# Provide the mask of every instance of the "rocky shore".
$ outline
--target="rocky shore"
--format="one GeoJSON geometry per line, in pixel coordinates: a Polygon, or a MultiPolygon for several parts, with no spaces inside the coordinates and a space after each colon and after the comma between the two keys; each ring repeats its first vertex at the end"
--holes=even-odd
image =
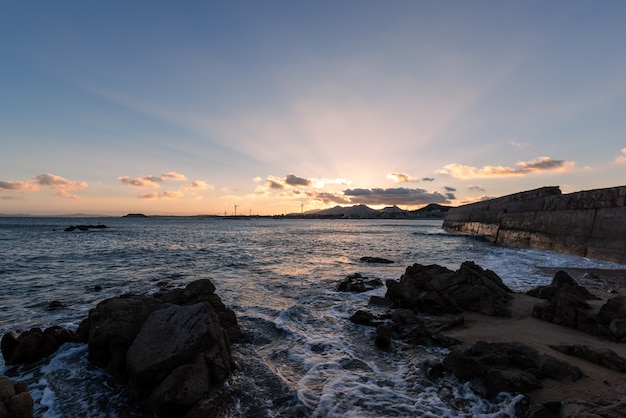
{"type": "MultiPolygon", "coordinates": [[[[371,342],[380,350],[395,350],[399,343],[443,347],[448,351],[441,361],[423,364],[424,371],[434,381],[455,376],[460,381],[469,381],[474,391],[486,399],[494,398],[499,392],[506,391],[517,396],[516,415],[522,418],[557,417],[626,417],[626,336],[622,327],[626,319],[626,271],[561,269],[547,270],[554,278],[549,286],[540,286],[525,293],[515,293],[505,285],[497,274],[468,261],[455,270],[436,265],[415,264],[407,268],[399,280],[382,281],[357,274],[348,276],[334,287],[339,292],[366,292],[385,285],[385,297],[371,296],[367,307],[356,307],[350,321],[371,330],[371,342]]],[[[126,385],[136,401],[157,417],[174,417],[232,416],[239,398],[259,403],[259,411],[263,411],[263,387],[254,384],[256,393],[228,386],[229,379],[246,380],[246,367],[262,371],[265,390],[285,395],[281,400],[291,411],[297,402],[287,385],[261,362],[251,346],[244,344],[233,348],[232,343],[248,341],[233,312],[221,302],[211,281],[204,279],[189,283],[185,288],[165,289],[149,296],[127,295],[105,300],[92,309],[75,332],[56,326],[44,330],[13,331],[3,335],[1,347],[6,364],[29,364],[52,354],[63,344],[70,341],[88,344],[89,362],[106,370],[121,384],[126,385]]],[[[25,385],[2,377],[0,381],[0,418],[32,416],[33,404],[25,385]]]]}
{"type": "Polygon", "coordinates": [[[626,282],[626,270],[555,270],[551,286],[541,286],[526,293],[516,293],[504,286],[497,274],[467,261],[456,272],[437,265],[425,266],[417,264],[409,267],[399,281],[388,280],[385,298],[371,297],[368,309],[358,311],[350,318],[355,323],[375,327],[372,342],[384,349],[393,349],[395,339],[421,344],[447,347],[450,351],[441,364],[426,365],[428,374],[435,379],[452,372],[460,381],[470,381],[474,390],[485,398],[493,398],[498,392],[505,391],[524,397],[516,406],[517,417],[624,417],[626,413],[626,341],[620,325],[626,318],[626,297],[623,287],[626,282]]]}

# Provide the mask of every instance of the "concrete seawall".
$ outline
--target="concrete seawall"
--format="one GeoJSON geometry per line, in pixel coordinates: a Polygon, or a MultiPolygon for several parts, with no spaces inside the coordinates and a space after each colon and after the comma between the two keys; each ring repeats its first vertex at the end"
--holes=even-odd
{"type": "Polygon", "coordinates": [[[559,187],[546,187],[450,209],[446,215],[443,226],[446,231],[460,233],[480,235],[497,244],[514,247],[541,249],[626,264],[626,186],[608,188],[562,194],[559,187]]]}

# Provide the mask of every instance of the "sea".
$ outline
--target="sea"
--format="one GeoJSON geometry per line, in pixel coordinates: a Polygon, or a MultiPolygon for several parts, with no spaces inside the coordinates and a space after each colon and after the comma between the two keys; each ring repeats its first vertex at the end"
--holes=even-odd
{"type": "MultiPolygon", "coordinates": [[[[455,270],[468,259],[497,273],[508,286],[520,292],[551,281],[544,267],[625,268],[617,264],[545,251],[499,247],[477,237],[444,232],[441,220],[362,220],[206,217],[86,218],[0,217],[0,332],[58,325],[74,330],[99,301],[127,293],[150,294],[160,289],[182,287],[194,280],[208,278],[217,286],[216,292],[235,313],[242,328],[251,341],[233,346],[238,368],[222,386],[236,397],[227,415],[241,417],[515,417],[514,407],[521,397],[503,393],[488,402],[473,393],[470,383],[463,383],[450,376],[431,378],[426,370],[445,356],[446,349],[413,345],[396,340],[388,351],[374,346],[374,329],[348,321],[358,309],[366,309],[371,295],[384,296],[385,286],[363,293],[341,293],[335,287],[344,277],[357,273],[370,278],[399,279],[407,267],[415,263],[438,264],[455,270]],[[106,228],[66,232],[65,227],[82,224],[105,224],[106,228]],[[362,263],[361,257],[379,257],[395,261],[389,264],[362,263]]],[[[8,366],[0,358],[0,372],[15,381],[26,381],[35,402],[35,417],[151,417],[150,412],[132,400],[123,385],[116,384],[105,372],[89,363],[86,344],[67,343],[51,356],[32,365],[8,366]]]]}

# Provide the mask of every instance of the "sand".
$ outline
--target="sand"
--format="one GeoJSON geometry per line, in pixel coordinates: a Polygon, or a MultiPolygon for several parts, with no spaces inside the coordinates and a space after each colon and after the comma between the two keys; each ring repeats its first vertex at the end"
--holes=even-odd
{"type": "MultiPolygon", "coordinates": [[[[564,403],[563,417],[576,412],[577,404],[586,402],[615,404],[617,400],[626,399],[626,374],[611,370],[579,358],[568,356],[550,348],[549,345],[566,344],[581,344],[599,348],[609,348],[626,359],[626,343],[618,343],[599,338],[576,330],[531,317],[532,306],[542,300],[522,294],[516,294],[512,303],[512,319],[491,317],[476,313],[465,313],[465,325],[445,332],[447,336],[453,337],[468,345],[480,340],[491,342],[508,342],[517,341],[528,345],[539,351],[579,367],[583,372],[584,377],[575,382],[558,382],[548,379],[542,381],[543,387],[532,392],[528,395],[536,402],[560,401],[564,403]]],[[[597,310],[611,297],[617,293],[626,295],[626,270],[590,270],[561,268],[559,269],[544,269],[551,278],[557,270],[565,270],[579,284],[602,300],[588,302],[597,310]]]]}

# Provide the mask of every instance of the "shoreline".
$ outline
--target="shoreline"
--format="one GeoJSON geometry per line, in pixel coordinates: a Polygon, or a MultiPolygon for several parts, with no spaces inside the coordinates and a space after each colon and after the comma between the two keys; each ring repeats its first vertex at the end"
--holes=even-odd
{"type": "MultiPolygon", "coordinates": [[[[580,358],[569,356],[552,349],[549,345],[568,344],[580,344],[601,349],[610,349],[626,360],[626,342],[619,343],[584,333],[578,330],[538,319],[531,315],[533,306],[544,301],[521,293],[515,293],[511,304],[512,318],[491,317],[478,313],[464,312],[465,321],[464,325],[443,332],[446,336],[458,339],[467,347],[478,341],[497,342],[519,342],[534,348],[541,354],[546,354],[580,368],[584,376],[577,381],[572,382],[556,381],[549,379],[542,381],[543,387],[528,393],[529,397],[538,404],[554,401],[563,402],[562,416],[569,416],[578,412],[587,403],[615,405],[626,398],[626,374],[612,370],[580,358]]],[[[615,270],[572,268],[541,268],[548,273],[553,274],[560,269],[566,272],[578,283],[600,299],[588,302],[595,314],[609,298],[618,295],[626,295],[626,269],[615,270]]]]}

